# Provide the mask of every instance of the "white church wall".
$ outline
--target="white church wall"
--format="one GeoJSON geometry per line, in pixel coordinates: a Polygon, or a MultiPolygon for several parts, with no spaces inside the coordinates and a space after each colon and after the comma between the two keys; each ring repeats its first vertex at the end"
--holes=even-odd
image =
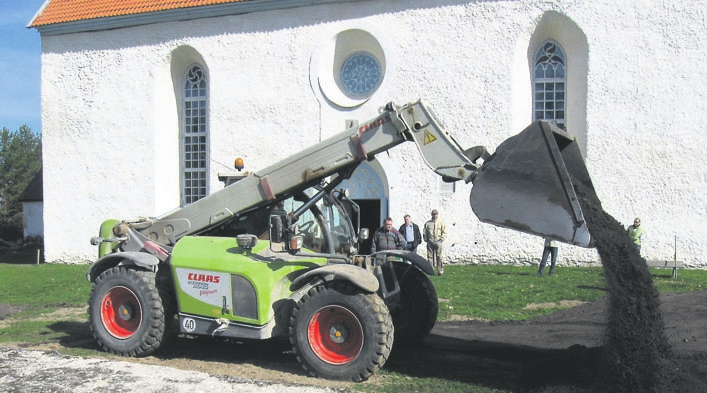
{"type": "MultiPolygon", "coordinates": [[[[643,255],[648,259],[672,259],[677,235],[679,258],[692,266],[701,266],[705,248],[705,159],[698,151],[706,140],[699,128],[707,122],[705,75],[701,62],[707,53],[704,25],[688,3],[658,4],[636,0],[623,3],[524,0],[512,2],[407,1],[357,2],[143,26],[115,30],[42,37],[43,114],[46,260],[80,261],[95,260],[95,250],[88,242],[104,219],[157,215],[179,205],[178,112],[172,70],[184,47],[201,58],[209,77],[210,191],[221,189],[216,174],[229,170],[235,156],[243,156],[248,170],[257,170],[344,129],[346,119],[370,119],[384,103],[425,99],[464,148],[482,144],[492,149],[531,121],[529,68],[530,43],[553,35],[556,25],[575,25],[573,32],[586,38],[586,47],[576,66],[586,70],[586,87],[569,124],[585,125],[587,130],[576,130],[603,207],[621,222],[630,223],[634,216],[641,216],[647,231],[643,255]],[[332,103],[317,85],[322,54],[338,32],[356,28],[370,33],[383,48],[389,68],[380,89],[362,105],[345,109],[332,103]],[[561,22],[546,24],[539,35],[536,25],[549,15],[561,22]]],[[[390,186],[389,214],[399,223],[407,212],[420,224],[428,219],[430,210],[437,207],[450,230],[448,245],[450,262],[535,264],[540,255],[542,239],[478,222],[467,203],[471,185],[457,184],[454,192],[439,184],[439,178],[426,168],[412,143],[378,156],[390,186]]],[[[597,263],[596,251],[561,245],[560,263],[575,265],[597,263]]]]}

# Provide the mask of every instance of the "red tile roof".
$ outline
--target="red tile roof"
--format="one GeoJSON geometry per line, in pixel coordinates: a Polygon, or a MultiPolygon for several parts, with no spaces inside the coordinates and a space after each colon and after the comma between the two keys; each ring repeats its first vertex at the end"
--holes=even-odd
{"type": "Polygon", "coordinates": [[[28,27],[35,27],[68,22],[80,21],[99,18],[141,14],[153,12],[220,4],[229,3],[245,2],[251,0],[50,0],[32,21],[28,27]]]}

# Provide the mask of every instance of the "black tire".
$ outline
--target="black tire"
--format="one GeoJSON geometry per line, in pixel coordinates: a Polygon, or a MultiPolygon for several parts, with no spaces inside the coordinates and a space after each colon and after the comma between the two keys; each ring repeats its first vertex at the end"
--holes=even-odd
{"type": "Polygon", "coordinates": [[[348,282],[330,282],[312,288],[296,305],[291,316],[289,332],[291,344],[299,362],[313,376],[336,380],[347,380],[358,382],[366,380],[378,371],[385,363],[391,351],[393,342],[393,323],[387,308],[381,298],[375,294],[366,294],[348,282]]]}
{"type": "Polygon", "coordinates": [[[405,346],[415,345],[422,341],[431,331],[437,319],[438,313],[438,298],[435,288],[427,276],[420,270],[407,264],[394,263],[394,269],[401,288],[400,296],[393,297],[387,302],[393,321],[395,329],[395,344],[405,346]]]}
{"type": "Polygon", "coordinates": [[[153,272],[139,270],[123,266],[117,266],[103,272],[95,281],[89,296],[88,308],[90,329],[94,338],[103,349],[111,353],[122,356],[137,357],[150,355],[158,349],[163,341],[165,329],[165,316],[162,300],[155,283],[155,276],[153,272]]]}
{"type": "Polygon", "coordinates": [[[176,298],[176,292],[174,288],[174,282],[171,270],[165,265],[159,265],[158,271],[156,275],[156,285],[162,302],[165,318],[165,327],[161,347],[163,347],[178,335],[180,331],[178,316],[178,308],[176,298]]]}

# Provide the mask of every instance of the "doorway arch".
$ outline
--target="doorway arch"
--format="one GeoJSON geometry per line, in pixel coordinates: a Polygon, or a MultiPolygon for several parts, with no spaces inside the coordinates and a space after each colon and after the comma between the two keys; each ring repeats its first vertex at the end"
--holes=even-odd
{"type": "MultiPolygon", "coordinates": [[[[381,226],[384,218],[388,216],[389,189],[386,175],[382,167],[378,161],[374,159],[360,164],[349,179],[343,180],[341,187],[349,189],[350,194],[350,198],[360,206],[360,223],[357,217],[353,217],[354,225],[360,228],[368,228],[371,235],[377,228],[381,226]]],[[[370,254],[370,248],[372,236],[369,236],[369,239],[361,244],[359,251],[362,254],[370,254]]]]}

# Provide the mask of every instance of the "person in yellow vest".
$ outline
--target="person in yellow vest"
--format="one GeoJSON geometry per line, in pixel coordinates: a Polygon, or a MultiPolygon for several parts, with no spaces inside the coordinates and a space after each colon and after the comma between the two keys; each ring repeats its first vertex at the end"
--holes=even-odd
{"type": "Polygon", "coordinates": [[[643,234],[643,228],[641,225],[641,218],[635,217],[633,225],[628,226],[627,231],[628,235],[631,240],[636,246],[636,247],[640,255],[641,247],[641,238],[643,234]]]}
{"type": "Polygon", "coordinates": [[[423,235],[423,239],[427,244],[427,258],[433,268],[437,268],[438,275],[440,276],[444,274],[443,261],[443,243],[447,235],[446,225],[439,218],[438,212],[435,208],[431,213],[432,218],[424,224],[423,235]]]}

